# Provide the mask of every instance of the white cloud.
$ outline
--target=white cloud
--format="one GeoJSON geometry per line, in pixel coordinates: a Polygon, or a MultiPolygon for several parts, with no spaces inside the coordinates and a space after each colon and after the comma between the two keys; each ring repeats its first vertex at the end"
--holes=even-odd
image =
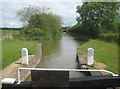
{"type": "Polygon", "coordinates": [[[0,27],[3,26],[10,26],[12,27],[14,25],[14,27],[22,26],[21,25],[21,24],[16,17],[16,14],[17,10],[21,10],[20,9],[29,5],[39,6],[41,7],[45,6],[43,7],[47,7],[51,8],[50,10],[54,13],[61,16],[62,18],[63,24],[64,26],[73,25],[76,23],[76,15],[77,17],[76,10],[76,6],[81,4],[81,1],[79,0],[20,0],[22,1],[14,0],[2,0],[2,4],[1,2],[2,8],[0,5],[0,11],[3,13],[0,13],[0,14],[2,17],[2,22],[0,22],[0,27]],[[10,23],[15,23],[13,24],[10,23]]]}
{"type": "Polygon", "coordinates": [[[83,0],[1,0],[1,2],[78,2],[83,0]]]}

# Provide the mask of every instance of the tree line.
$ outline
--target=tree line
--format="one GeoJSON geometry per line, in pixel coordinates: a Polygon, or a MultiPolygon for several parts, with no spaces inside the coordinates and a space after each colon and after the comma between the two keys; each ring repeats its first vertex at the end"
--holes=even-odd
{"type": "Polygon", "coordinates": [[[114,41],[118,41],[119,40],[118,33],[118,32],[120,28],[120,23],[118,19],[119,19],[119,12],[118,14],[119,8],[119,3],[117,2],[83,2],[83,5],[81,6],[78,5],[76,8],[77,10],[76,12],[80,15],[75,19],[77,20],[77,24],[75,26],[69,27],[68,28],[71,33],[74,33],[82,35],[87,36],[94,38],[98,38],[99,37],[105,39],[114,41]]]}

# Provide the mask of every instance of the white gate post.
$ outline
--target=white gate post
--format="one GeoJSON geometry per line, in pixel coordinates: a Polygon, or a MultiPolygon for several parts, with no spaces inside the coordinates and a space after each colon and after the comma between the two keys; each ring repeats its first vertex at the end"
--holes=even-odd
{"type": "Polygon", "coordinates": [[[26,48],[22,48],[21,52],[22,50],[22,64],[29,64],[28,55],[28,49],[26,48]]]}
{"type": "Polygon", "coordinates": [[[88,56],[87,65],[93,65],[94,63],[94,49],[92,48],[88,48],[88,56]]]}

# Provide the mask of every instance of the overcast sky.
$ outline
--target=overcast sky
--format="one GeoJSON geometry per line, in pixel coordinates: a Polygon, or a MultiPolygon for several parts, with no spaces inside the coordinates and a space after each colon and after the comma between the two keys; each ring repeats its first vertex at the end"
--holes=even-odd
{"type": "Polygon", "coordinates": [[[47,7],[51,9],[49,10],[56,14],[61,16],[62,18],[63,26],[71,26],[76,24],[76,18],[77,14],[76,11],[76,7],[77,5],[81,5],[82,3],[82,1],[80,0],[20,0],[22,1],[14,0],[2,0],[0,7],[0,16],[3,16],[0,19],[0,27],[21,27],[22,25],[22,24],[18,19],[16,16],[16,12],[24,7],[28,6],[29,5],[44,7],[47,7]]]}

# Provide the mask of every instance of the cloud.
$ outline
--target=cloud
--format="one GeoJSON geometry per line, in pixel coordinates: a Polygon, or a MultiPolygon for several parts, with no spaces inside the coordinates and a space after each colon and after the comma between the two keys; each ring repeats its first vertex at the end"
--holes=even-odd
{"type": "Polygon", "coordinates": [[[14,0],[2,0],[1,6],[2,5],[1,7],[0,5],[0,11],[3,13],[0,13],[1,17],[2,15],[2,20],[0,17],[0,27],[8,26],[11,27],[9,26],[13,27],[14,24],[14,27],[20,27],[21,25],[21,24],[17,18],[16,17],[16,12],[22,8],[27,6],[30,5],[38,6],[42,7],[46,7],[51,8],[50,10],[55,14],[60,15],[62,18],[63,26],[65,26],[74,25],[76,22],[76,15],[77,17],[76,11],[76,7],[77,5],[81,5],[81,1],[79,0],[40,0],[42,1],[38,0],[20,0],[22,1],[14,0]],[[13,24],[10,23],[15,23],[13,24]]]}
{"type": "Polygon", "coordinates": [[[1,0],[1,2],[28,2],[26,3],[31,2],[33,3],[34,2],[78,2],[83,0],[1,0]]]}
{"type": "Polygon", "coordinates": [[[1,11],[0,16],[2,16],[0,19],[0,27],[21,27],[22,26],[20,21],[19,23],[19,21],[16,16],[17,11],[22,8],[24,8],[22,7],[24,6],[22,2],[21,5],[19,3],[11,2],[2,2],[1,4],[0,11],[0,13],[1,11]]]}
{"type": "Polygon", "coordinates": [[[64,26],[73,25],[73,23],[76,23],[76,14],[77,16],[76,11],[76,7],[78,4],[79,3],[67,2],[58,2],[60,3],[56,2],[45,2],[47,3],[42,3],[42,6],[44,4],[45,5],[49,7],[50,7],[52,12],[61,16],[62,18],[63,24],[64,26]]]}

